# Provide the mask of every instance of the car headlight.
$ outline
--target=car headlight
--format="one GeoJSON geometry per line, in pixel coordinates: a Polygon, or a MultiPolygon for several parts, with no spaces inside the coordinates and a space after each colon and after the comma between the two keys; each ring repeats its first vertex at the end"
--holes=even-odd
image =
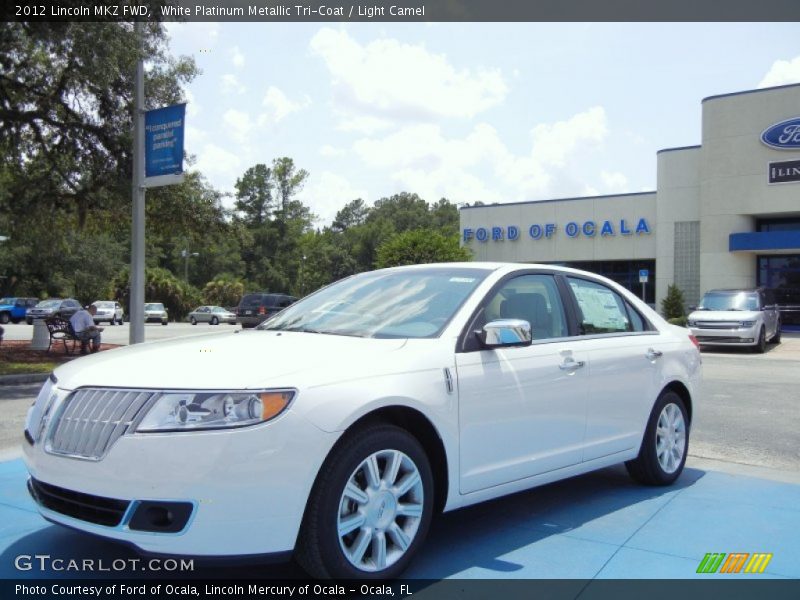
{"type": "Polygon", "coordinates": [[[755,325],[756,321],[752,320],[748,321],[743,321],[739,324],[743,327],[747,328],[751,327],[755,325]]]}
{"type": "Polygon", "coordinates": [[[242,392],[235,391],[193,392],[166,392],[159,395],[137,427],[136,432],[185,431],[241,427],[261,423],[275,418],[288,407],[295,395],[295,390],[266,390],[242,392]]]}

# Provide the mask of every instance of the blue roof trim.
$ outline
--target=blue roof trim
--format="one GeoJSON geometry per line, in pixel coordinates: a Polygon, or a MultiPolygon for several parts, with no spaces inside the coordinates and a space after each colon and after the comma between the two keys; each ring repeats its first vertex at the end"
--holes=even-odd
{"type": "Polygon", "coordinates": [[[662,149],[657,151],[657,155],[664,152],[669,152],[694,149],[699,149],[703,146],[699,145],[693,145],[691,146],[675,147],[662,149]]]}
{"type": "Polygon", "coordinates": [[[584,200],[607,199],[612,198],[651,195],[656,194],[656,191],[651,191],[647,192],[628,193],[618,194],[614,194],[594,196],[561,198],[553,199],[524,201],[504,203],[498,203],[458,207],[460,210],[490,208],[502,206],[509,206],[531,204],[541,204],[558,202],[584,200]]]}
{"type": "Polygon", "coordinates": [[[789,250],[800,251],[800,230],[793,230],[789,231],[756,232],[736,233],[732,233],[729,237],[729,252],[748,251],[771,250],[789,250]]]}
{"type": "Polygon", "coordinates": [[[796,87],[800,87],[800,82],[795,84],[791,84],[748,90],[724,94],[710,96],[703,99],[700,103],[705,103],[706,101],[735,96],[749,94],[778,90],[796,87]]]}

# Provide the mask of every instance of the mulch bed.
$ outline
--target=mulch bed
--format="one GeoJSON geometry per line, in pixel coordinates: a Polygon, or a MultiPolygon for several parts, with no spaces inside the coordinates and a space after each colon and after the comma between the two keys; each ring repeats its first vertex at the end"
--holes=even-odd
{"type": "MultiPolygon", "coordinates": [[[[4,340],[0,345],[0,361],[31,364],[56,362],[59,363],[67,362],[81,356],[78,348],[74,354],[70,355],[65,353],[63,343],[54,344],[49,351],[31,349],[31,342],[26,340],[4,340]]],[[[119,345],[102,343],[99,351],[109,350],[119,347],[119,345]]]]}

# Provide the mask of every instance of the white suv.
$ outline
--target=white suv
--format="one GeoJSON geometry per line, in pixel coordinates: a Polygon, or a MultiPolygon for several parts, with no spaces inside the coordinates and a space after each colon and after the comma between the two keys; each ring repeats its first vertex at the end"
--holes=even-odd
{"type": "Polygon", "coordinates": [[[118,324],[123,325],[123,310],[119,302],[111,301],[96,301],[92,303],[97,309],[97,311],[93,318],[96,324],[107,320],[112,325],[118,324]]]}
{"type": "Polygon", "coordinates": [[[688,325],[693,334],[702,346],[740,346],[749,347],[759,353],[765,353],[767,342],[779,344],[781,337],[781,318],[772,291],[762,288],[754,289],[720,289],[707,291],[696,308],[688,317],[688,325]]]}

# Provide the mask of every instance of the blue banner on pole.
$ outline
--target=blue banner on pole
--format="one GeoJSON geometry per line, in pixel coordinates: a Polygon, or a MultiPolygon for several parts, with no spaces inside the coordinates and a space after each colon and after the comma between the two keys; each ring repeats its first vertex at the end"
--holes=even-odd
{"type": "Polygon", "coordinates": [[[183,171],[185,104],[179,104],[158,109],[147,111],[145,115],[145,185],[161,185],[180,182],[183,171]]]}

